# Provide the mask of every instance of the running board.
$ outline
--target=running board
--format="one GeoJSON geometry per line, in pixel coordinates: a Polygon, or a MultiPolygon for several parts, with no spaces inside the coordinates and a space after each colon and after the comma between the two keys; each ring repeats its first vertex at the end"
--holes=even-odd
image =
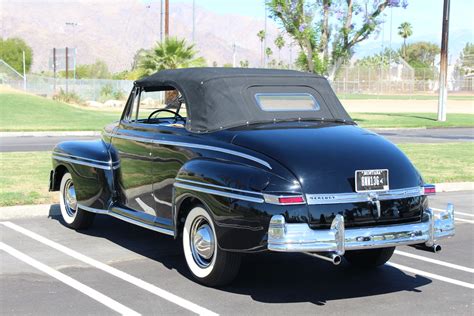
{"type": "MultiPolygon", "coordinates": [[[[151,230],[164,234],[169,235],[174,237],[175,235],[174,231],[164,227],[151,224],[145,222],[131,217],[132,216],[127,216],[128,214],[132,215],[132,214],[136,217],[141,214],[131,210],[121,207],[117,207],[115,206],[111,208],[111,210],[98,209],[89,207],[82,205],[78,205],[79,208],[84,210],[90,212],[98,214],[108,215],[129,223],[151,230]]],[[[164,222],[162,225],[166,225],[164,222]]]]}

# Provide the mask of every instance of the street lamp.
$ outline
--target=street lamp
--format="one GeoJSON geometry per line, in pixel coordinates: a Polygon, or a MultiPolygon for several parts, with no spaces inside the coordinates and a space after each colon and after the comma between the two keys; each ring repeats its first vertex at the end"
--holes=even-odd
{"type": "MultiPolygon", "coordinates": [[[[76,42],[76,38],[75,34],[76,28],[78,25],[78,23],[76,22],[65,22],[66,26],[68,26],[72,27],[73,31],[73,47],[74,45],[73,60],[74,66],[73,71],[73,75],[74,81],[76,78],[76,55],[77,51],[76,42]]],[[[68,58],[68,56],[65,57],[68,58]]]]}

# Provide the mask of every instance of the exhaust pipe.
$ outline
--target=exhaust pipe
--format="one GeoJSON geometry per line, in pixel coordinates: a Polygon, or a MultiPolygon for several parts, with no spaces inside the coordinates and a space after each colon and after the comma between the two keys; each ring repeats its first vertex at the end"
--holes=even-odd
{"type": "Polygon", "coordinates": [[[441,245],[437,244],[431,245],[433,246],[428,246],[425,244],[415,244],[417,245],[412,245],[410,246],[419,250],[422,250],[430,252],[437,253],[441,251],[442,249],[441,245]]]}
{"type": "Polygon", "coordinates": [[[342,260],[341,256],[336,254],[336,253],[331,252],[313,253],[306,252],[307,255],[318,258],[323,260],[328,261],[334,264],[335,265],[339,265],[342,261],[342,260]]]}

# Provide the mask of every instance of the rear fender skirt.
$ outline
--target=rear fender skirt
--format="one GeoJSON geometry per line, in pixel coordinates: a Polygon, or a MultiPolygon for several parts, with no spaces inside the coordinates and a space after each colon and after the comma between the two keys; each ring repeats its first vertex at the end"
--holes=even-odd
{"type": "Polygon", "coordinates": [[[57,179],[62,175],[58,172],[60,166],[64,166],[71,173],[74,183],[79,204],[89,207],[99,209],[107,209],[112,204],[114,188],[114,172],[119,166],[119,161],[112,159],[105,143],[101,140],[95,141],[72,141],[59,143],[54,149],[52,155],[54,175],[54,180],[56,184],[61,179],[57,179]]]}

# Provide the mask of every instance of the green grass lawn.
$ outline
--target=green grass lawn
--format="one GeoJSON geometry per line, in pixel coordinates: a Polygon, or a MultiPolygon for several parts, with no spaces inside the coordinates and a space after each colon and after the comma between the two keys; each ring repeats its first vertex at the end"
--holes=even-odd
{"type": "Polygon", "coordinates": [[[5,206],[27,204],[35,204],[57,202],[57,194],[48,192],[49,180],[49,173],[52,167],[51,156],[51,152],[23,152],[19,153],[0,153],[0,206],[5,206]]]}
{"type": "MultiPolygon", "coordinates": [[[[58,203],[58,192],[48,193],[49,179],[49,174],[51,167],[51,152],[27,152],[23,153],[0,153],[0,206],[47,203],[58,203]],[[21,161],[21,168],[17,167],[21,161]]],[[[421,144],[404,144],[398,145],[408,156],[422,174],[425,180],[430,183],[474,181],[474,143],[463,143],[421,144]]]]}
{"type": "MultiPolygon", "coordinates": [[[[383,100],[439,100],[437,95],[389,95],[365,94],[338,94],[339,99],[352,100],[368,100],[372,99],[383,100]]],[[[474,101],[474,95],[448,95],[448,100],[468,100],[474,101]]]]}
{"type": "Polygon", "coordinates": [[[120,118],[120,112],[113,113],[109,112],[83,109],[41,97],[24,94],[12,93],[0,93],[0,131],[99,131],[107,124],[120,118]]]}
{"type": "Polygon", "coordinates": [[[474,127],[474,114],[447,114],[447,122],[437,122],[437,113],[352,113],[351,116],[360,126],[367,128],[416,128],[425,127],[429,128],[440,127],[474,127]]]}
{"type": "Polygon", "coordinates": [[[427,144],[399,144],[398,147],[408,156],[424,177],[424,180],[429,183],[452,182],[462,182],[466,181],[470,182],[474,182],[474,143],[470,142],[462,143],[449,143],[427,144]]]}

